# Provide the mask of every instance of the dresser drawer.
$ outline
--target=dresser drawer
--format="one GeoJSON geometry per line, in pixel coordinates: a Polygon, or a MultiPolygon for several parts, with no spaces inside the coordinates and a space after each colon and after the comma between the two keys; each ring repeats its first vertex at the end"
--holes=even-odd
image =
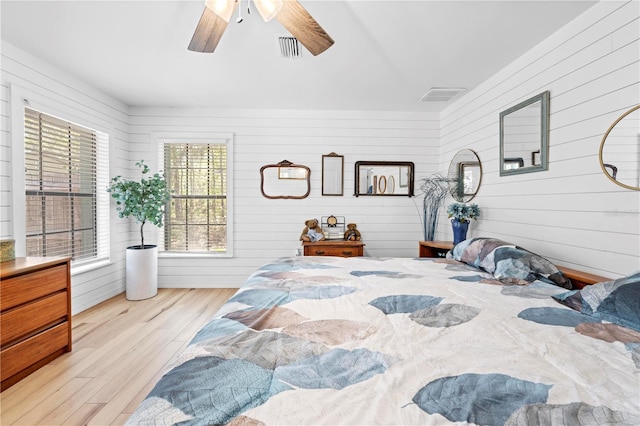
{"type": "Polygon", "coordinates": [[[14,345],[2,351],[0,357],[0,368],[2,381],[9,377],[32,365],[36,361],[44,358],[62,348],[68,347],[69,343],[69,331],[68,322],[63,323],[14,345]]]}
{"type": "Polygon", "coordinates": [[[358,247],[347,247],[325,246],[321,246],[319,247],[309,247],[306,251],[305,255],[314,256],[330,256],[349,257],[360,256],[358,247]]]}
{"type": "Polygon", "coordinates": [[[304,252],[304,256],[329,256],[348,257],[363,256],[364,252],[364,243],[360,241],[349,241],[339,240],[335,241],[329,240],[325,240],[317,242],[303,242],[304,252]]]}
{"type": "Polygon", "coordinates": [[[1,285],[2,297],[0,303],[0,309],[3,311],[27,302],[67,288],[67,277],[68,279],[67,264],[12,277],[2,280],[1,285]]]}
{"type": "Polygon", "coordinates": [[[0,315],[1,343],[3,347],[7,344],[19,339],[41,331],[46,328],[66,320],[67,312],[67,292],[63,291],[55,294],[4,312],[0,315]]]}

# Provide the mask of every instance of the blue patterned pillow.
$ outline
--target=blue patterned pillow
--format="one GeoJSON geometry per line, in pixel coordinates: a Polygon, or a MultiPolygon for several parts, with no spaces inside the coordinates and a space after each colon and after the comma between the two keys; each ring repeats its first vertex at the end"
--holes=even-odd
{"type": "Polygon", "coordinates": [[[587,286],[580,290],[575,290],[552,296],[561,303],[581,313],[629,328],[640,331],[640,271],[629,276],[615,280],[587,286]]]}
{"type": "Polygon", "coordinates": [[[494,275],[496,279],[509,284],[527,284],[536,280],[540,280],[569,289],[573,288],[570,280],[549,260],[526,250],[513,244],[492,238],[473,238],[458,243],[451,251],[451,258],[482,269],[494,275]]]}

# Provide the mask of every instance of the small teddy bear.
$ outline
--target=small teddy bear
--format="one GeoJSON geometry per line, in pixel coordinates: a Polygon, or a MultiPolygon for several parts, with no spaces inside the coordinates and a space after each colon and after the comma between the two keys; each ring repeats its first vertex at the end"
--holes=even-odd
{"type": "Polygon", "coordinates": [[[318,223],[318,219],[310,219],[305,221],[305,225],[306,225],[301,234],[300,239],[302,241],[313,242],[325,240],[325,236],[321,228],[318,223]]]}
{"type": "Polygon", "coordinates": [[[348,241],[360,241],[361,239],[361,234],[359,230],[357,230],[357,226],[355,223],[351,223],[347,225],[347,229],[344,234],[344,239],[348,241]]]}

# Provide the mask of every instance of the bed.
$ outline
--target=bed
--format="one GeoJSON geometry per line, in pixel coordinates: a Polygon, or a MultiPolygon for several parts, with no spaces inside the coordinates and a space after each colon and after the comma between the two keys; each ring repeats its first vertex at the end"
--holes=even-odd
{"type": "Polygon", "coordinates": [[[297,257],[278,259],[259,268],[196,336],[129,419],[128,425],[172,424],[189,425],[229,424],[234,425],[433,425],[459,423],[490,425],[561,424],[573,425],[640,425],[640,333],[638,320],[640,275],[570,291],[571,282],[557,283],[567,277],[541,268],[537,258],[527,261],[537,280],[500,276],[499,268],[486,272],[507,258],[494,250],[487,255],[488,241],[477,241],[445,259],[412,258],[330,257],[297,257]]]}

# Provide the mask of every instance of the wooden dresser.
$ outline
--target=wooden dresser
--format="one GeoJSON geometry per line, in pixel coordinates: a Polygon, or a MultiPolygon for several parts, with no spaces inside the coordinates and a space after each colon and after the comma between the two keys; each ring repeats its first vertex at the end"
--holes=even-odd
{"type": "Polygon", "coordinates": [[[1,347],[0,361],[1,379],[1,391],[7,388],[64,353],[70,351],[72,343],[71,328],[70,258],[52,257],[28,257],[0,263],[0,325],[1,347]]]}
{"type": "Polygon", "coordinates": [[[303,242],[304,252],[304,256],[332,256],[347,257],[364,256],[364,248],[365,244],[361,241],[328,240],[322,240],[324,241],[312,242],[303,242]]]}

